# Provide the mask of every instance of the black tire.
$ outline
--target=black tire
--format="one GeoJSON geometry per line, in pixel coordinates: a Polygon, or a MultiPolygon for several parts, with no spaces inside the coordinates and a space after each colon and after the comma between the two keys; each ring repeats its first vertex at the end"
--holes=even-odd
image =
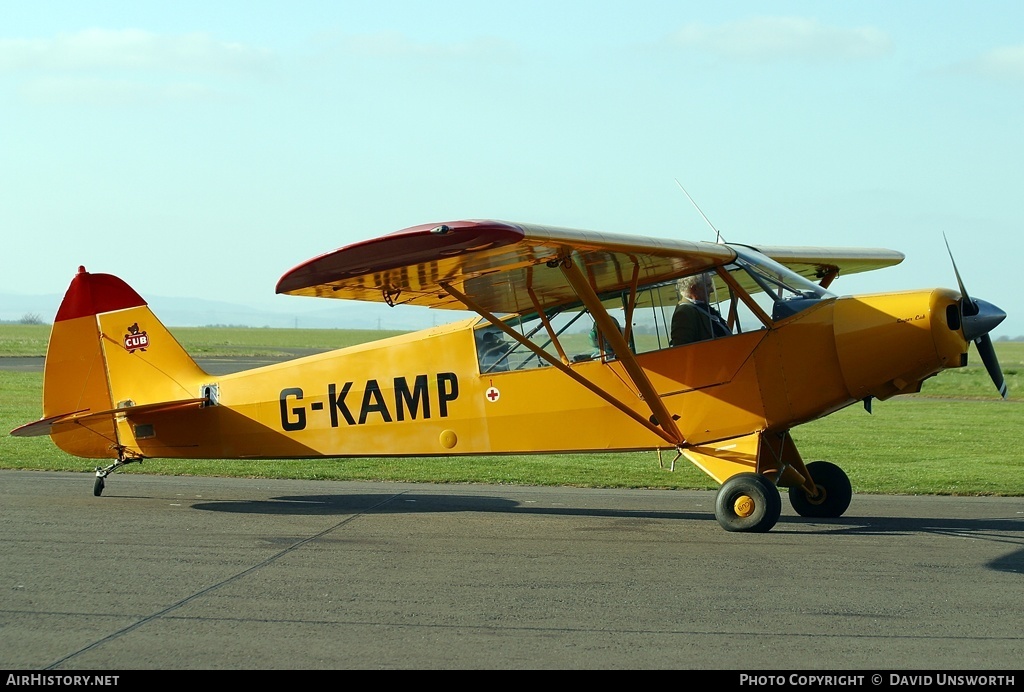
{"type": "Polygon", "coordinates": [[[768,532],[774,527],[781,513],[781,498],[778,488],[763,475],[748,472],[738,474],[730,478],[721,486],[716,497],[715,515],[721,526],[729,532],[768,532]]]}
{"type": "Polygon", "coordinates": [[[103,476],[97,476],[94,482],[94,489],[93,487],[94,496],[100,497],[105,487],[105,482],[103,476]]]}
{"type": "Polygon", "coordinates": [[[807,468],[819,492],[819,497],[812,499],[802,487],[794,486],[789,488],[789,499],[794,510],[801,516],[815,518],[836,518],[842,516],[848,508],[852,499],[852,488],[849,478],[841,468],[827,461],[815,461],[807,464],[807,468]]]}

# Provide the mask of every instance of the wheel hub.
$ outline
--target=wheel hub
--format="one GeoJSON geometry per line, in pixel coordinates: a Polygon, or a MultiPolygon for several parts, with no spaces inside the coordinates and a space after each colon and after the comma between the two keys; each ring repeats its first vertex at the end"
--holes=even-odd
{"type": "Polygon", "coordinates": [[[827,493],[825,488],[820,485],[816,485],[817,492],[817,496],[808,496],[807,499],[810,504],[818,506],[822,505],[826,501],[827,497],[827,493]]]}
{"type": "Polygon", "coordinates": [[[755,510],[755,502],[750,496],[745,494],[738,496],[734,502],[734,510],[737,516],[745,518],[751,516],[755,510]]]}

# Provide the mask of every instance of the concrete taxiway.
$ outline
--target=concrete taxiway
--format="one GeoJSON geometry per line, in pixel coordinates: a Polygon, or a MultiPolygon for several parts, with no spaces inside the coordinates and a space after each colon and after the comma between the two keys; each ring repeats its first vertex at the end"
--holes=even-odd
{"type": "Polygon", "coordinates": [[[102,497],[93,497],[90,474],[0,471],[0,670],[506,669],[933,670],[1015,670],[1024,651],[1024,502],[1019,498],[855,496],[847,517],[829,521],[802,520],[788,506],[770,534],[728,534],[713,519],[714,492],[162,477],[131,473],[112,475],[102,497]]]}

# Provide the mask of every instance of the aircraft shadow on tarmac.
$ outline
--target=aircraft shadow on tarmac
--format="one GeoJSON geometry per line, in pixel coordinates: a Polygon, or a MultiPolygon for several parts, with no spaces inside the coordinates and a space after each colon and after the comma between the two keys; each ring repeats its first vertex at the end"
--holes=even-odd
{"type": "MultiPolygon", "coordinates": [[[[450,494],[441,495],[408,493],[390,494],[355,494],[338,495],[295,495],[256,501],[200,502],[193,503],[192,509],[216,512],[300,515],[343,515],[347,514],[480,512],[641,519],[716,521],[712,511],[629,510],[598,508],[524,506],[515,500],[482,495],[450,494]]],[[[1019,548],[988,565],[993,569],[1024,575],[1024,519],[984,518],[860,517],[848,515],[837,519],[810,519],[784,515],[771,533],[807,533],[811,534],[897,536],[911,534],[953,535],[1008,543],[1019,548]]]]}

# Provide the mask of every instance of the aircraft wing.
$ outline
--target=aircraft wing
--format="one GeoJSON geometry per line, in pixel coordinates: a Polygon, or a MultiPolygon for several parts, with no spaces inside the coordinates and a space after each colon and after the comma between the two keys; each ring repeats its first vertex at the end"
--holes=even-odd
{"type": "MultiPolygon", "coordinates": [[[[424,224],[339,249],[314,258],[290,270],[278,281],[276,293],[427,306],[433,308],[465,310],[466,306],[447,293],[441,284],[448,284],[494,314],[515,314],[535,311],[534,295],[538,304],[545,308],[579,300],[557,266],[560,261],[574,255],[598,294],[626,289],[633,283],[634,270],[639,272],[638,285],[649,285],[731,262],[737,254],[727,245],[645,237],[488,220],[467,220],[436,224],[424,224]]],[[[896,264],[904,256],[887,250],[844,250],[832,256],[828,248],[765,248],[776,253],[783,264],[794,263],[805,276],[822,276],[827,269],[837,265],[843,274],[896,264]]]]}
{"type": "Polygon", "coordinates": [[[896,265],[903,261],[905,255],[897,251],[878,248],[832,247],[809,247],[750,245],[755,249],[811,281],[817,281],[831,273],[842,276],[874,270],[896,265]]]}

